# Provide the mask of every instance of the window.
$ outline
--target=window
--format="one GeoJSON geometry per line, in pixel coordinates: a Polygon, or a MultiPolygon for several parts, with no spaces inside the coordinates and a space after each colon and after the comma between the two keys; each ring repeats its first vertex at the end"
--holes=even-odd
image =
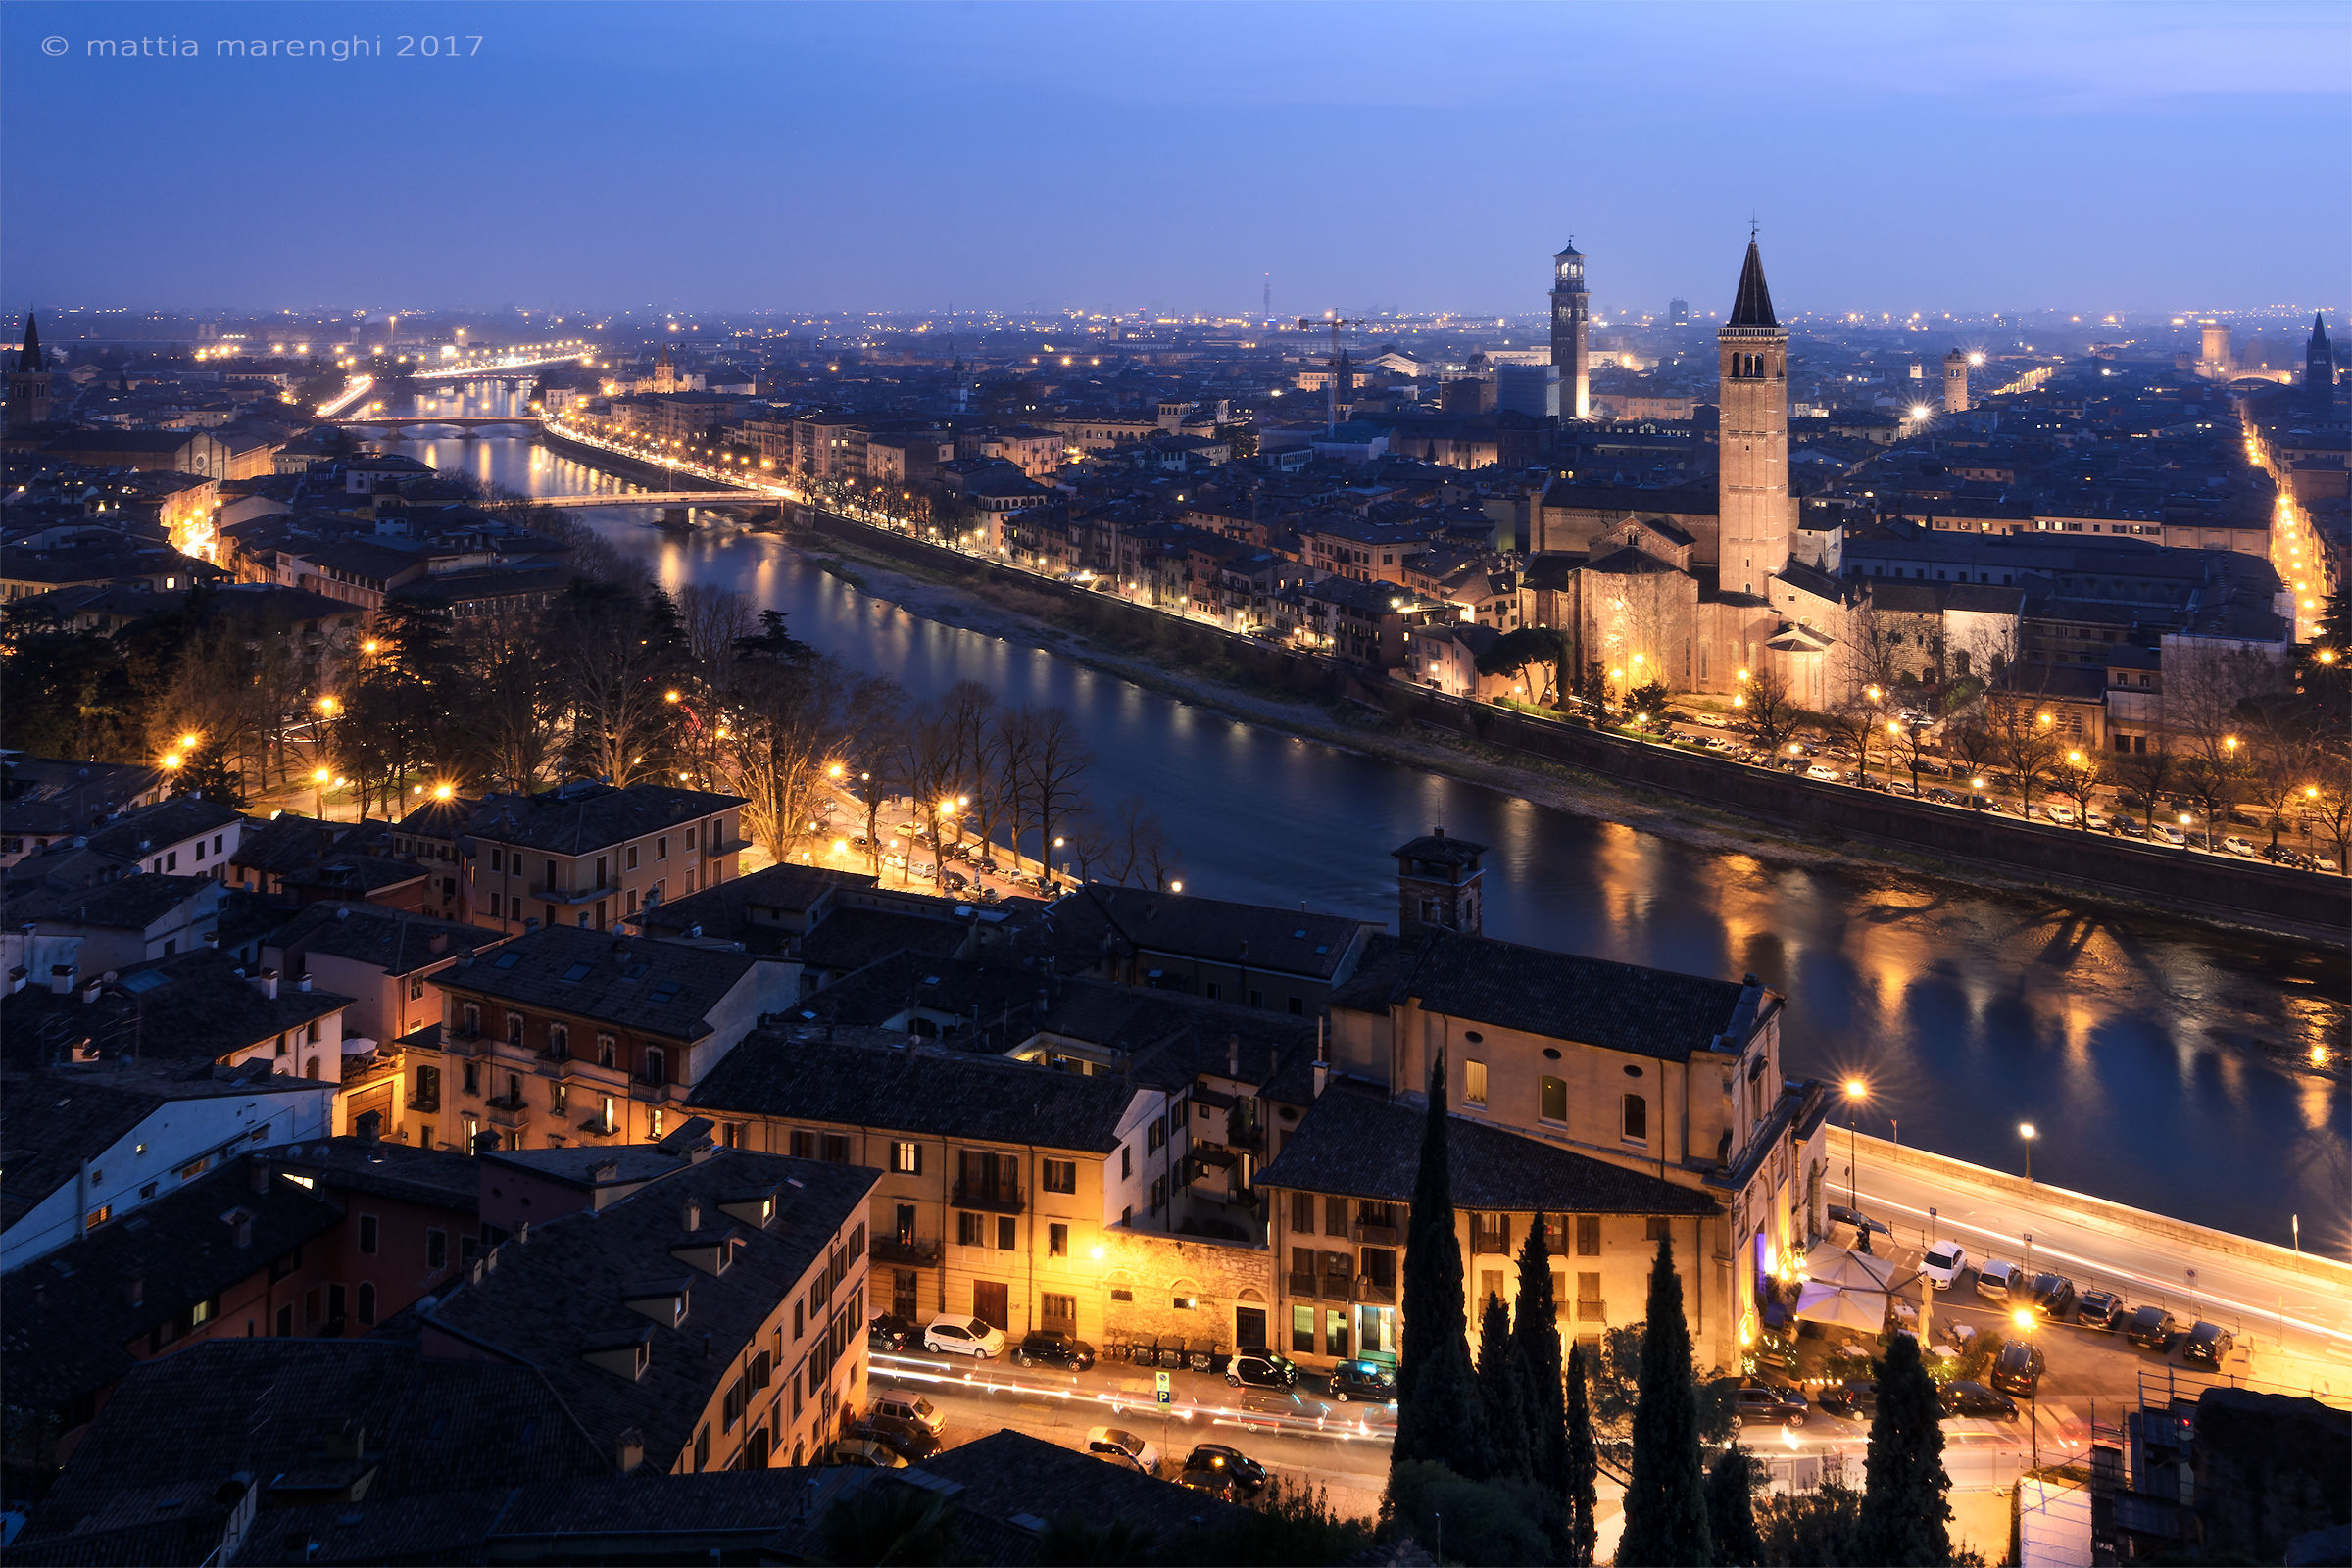
{"type": "Polygon", "coordinates": [[[651,1107],[648,1112],[648,1134],[649,1140],[658,1142],[663,1135],[664,1110],[661,1107],[651,1107]]]}
{"type": "Polygon", "coordinates": [[[997,1222],[996,1246],[999,1250],[1014,1250],[1017,1246],[1017,1222],[1012,1216],[1000,1216],[997,1222]]]}
{"type": "Polygon", "coordinates": [[[1483,1061],[1465,1059],[1464,1099],[1466,1102],[1483,1106],[1488,1101],[1487,1068],[1483,1061]]]}
{"type": "Polygon", "coordinates": [[[704,1423],[698,1429],[694,1442],[693,1470],[698,1473],[707,1470],[710,1462],[710,1429],[708,1423],[704,1423]]]}
{"type": "Polygon", "coordinates": [[[562,1117],[567,1113],[567,1085],[560,1081],[549,1084],[550,1113],[557,1117],[562,1117]]]}
{"type": "Polygon", "coordinates": [[[1048,1159],[1042,1160],[1041,1181],[1044,1192],[1073,1194],[1076,1190],[1077,1163],[1073,1160],[1048,1159]]]}
{"type": "Polygon", "coordinates": [[[1670,1239],[1670,1221],[1664,1217],[1652,1216],[1645,1221],[1645,1240],[1653,1244],[1670,1239]]]}
{"type": "Polygon", "coordinates": [[[1153,1152],[1163,1147],[1167,1139],[1167,1121],[1165,1116],[1153,1118],[1147,1126],[1146,1150],[1147,1153],[1153,1152]]]}
{"type": "Polygon", "coordinates": [[[722,1430],[732,1432],[744,1416],[748,1403],[747,1379],[738,1376],[726,1389],[722,1402],[722,1430]]]}
{"type": "Polygon", "coordinates": [[[1646,1100],[1640,1095],[1628,1094],[1622,1099],[1622,1136],[1624,1140],[1635,1142],[1646,1141],[1646,1100]]]}
{"type": "Polygon", "coordinates": [[[1315,1200],[1314,1195],[1302,1192],[1295,1192],[1290,1195],[1290,1227],[1296,1233],[1309,1235],[1314,1234],[1315,1200]]]}
{"type": "Polygon", "coordinates": [[[549,1054],[555,1059],[561,1061],[569,1059],[568,1039],[568,1026],[559,1023],[552,1023],[549,1027],[549,1054]]]}
{"type": "Polygon", "coordinates": [[[1302,998],[1293,996],[1288,999],[1288,1012],[1292,1015],[1304,1015],[1304,1006],[1302,998]]]}
{"type": "Polygon", "coordinates": [[[661,1048],[643,1048],[641,1054],[641,1074],[643,1081],[652,1084],[667,1083],[665,1053],[661,1048]]]}
{"type": "Polygon", "coordinates": [[[365,1255],[377,1253],[379,1229],[377,1215],[364,1214],[358,1217],[358,1234],[357,1241],[358,1250],[365,1255]]]}
{"type": "Polygon", "coordinates": [[[1472,1217],[1472,1251],[1479,1253],[1509,1254],[1510,1247],[1510,1223],[1507,1215],[1495,1213],[1474,1213],[1472,1217]]]}
{"type": "Polygon", "coordinates": [[[667,836],[660,836],[655,840],[655,858],[657,861],[665,860],[667,857],[667,836]]]}
{"type": "Polygon", "coordinates": [[[468,1061],[463,1065],[463,1085],[464,1093],[469,1096],[478,1096],[480,1092],[478,1062],[468,1061]]]}
{"type": "Polygon", "coordinates": [[[920,1174],[922,1166],[921,1157],[921,1145],[912,1141],[897,1141],[892,1144],[891,1168],[894,1172],[906,1174],[920,1174]]]}
{"type": "Polygon", "coordinates": [[[357,1320],[363,1325],[373,1325],[376,1320],[376,1288],[372,1282],[363,1281],[357,1286],[357,1320]]]}
{"type": "Polygon", "coordinates": [[[1121,1173],[1122,1179],[1131,1179],[1133,1174],[1132,1146],[1122,1145],[1120,1152],[1121,1157],[1121,1173]]]}
{"type": "Polygon", "coordinates": [[[1324,1202],[1325,1214],[1323,1231],[1328,1236],[1344,1238],[1348,1234],[1348,1200],[1335,1196],[1326,1196],[1324,1202]]]}
{"type": "Polygon", "coordinates": [[[1560,1078],[1545,1076],[1541,1079],[1541,1098],[1540,1114],[1543,1120],[1564,1124],[1567,1119],[1567,1099],[1565,1082],[1560,1078]]]}
{"type": "Polygon", "coordinates": [[[107,1204],[90,1211],[86,1218],[85,1229],[94,1230],[101,1227],[112,1219],[112,1205],[107,1204]]]}
{"type": "Polygon", "coordinates": [[[639,850],[637,845],[630,845],[625,849],[624,863],[624,870],[634,870],[638,868],[639,860],[639,850]]]}
{"type": "Polygon", "coordinates": [[[1600,1275],[1596,1272],[1580,1272],[1577,1276],[1577,1317],[1579,1321],[1606,1322],[1605,1305],[1601,1298],[1600,1275]]]}
{"type": "Polygon", "coordinates": [[[1291,1338],[1291,1350],[1295,1353],[1314,1353],[1314,1308],[1303,1305],[1295,1305],[1292,1309],[1291,1338]]]}
{"type": "Polygon", "coordinates": [[[609,1068],[616,1066],[617,1049],[616,1037],[608,1033],[600,1033],[597,1038],[599,1065],[609,1068]]]}
{"type": "Polygon", "coordinates": [[[1592,1215],[1582,1215],[1576,1217],[1576,1253],[1580,1256],[1598,1256],[1601,1250],[1599,1217],[1592,1215]]]}
{"type": "Polygon", "coordinates": [[[985,1246],[985,1216],[968,1210],[957,1210],[956,1214],[957,1228],[957,1242],[958,1246],[973,1247],[985,1246]]]}
{"type": "Polygon", "coordinates": [[[1149,1208],[1155,1213],[1165,1206],[1167,1199],[1167,1177],[1161,1176],[1152,1179],[1149,1208]]]}
{"type": "Polygon", "coordinates": [[[500,848],[494,847],[489,850],[489,869],[494,872],[504,871],[504,860],[503,852],[500,848]]]}
{"type": "Polygon", "coordinates": [[[1066,1257],[1068,1253],[1068,1242],[1069,1228],[1067,1224],[1055,1222],[1049,1225],[1049,1255],[1054,1257],[1066,1257]]]}
{"type": "Polygon", "coordinates": [[[790,1132],[789,1149],[792,1157],[807,1159],[814,1157],[815,1142],[816,1135],[810,1131],[803,1129],[795,1129],[790,1132]]]}
{"type": "Polygon", "coordinates": [[[850,1158],[849,1152],[849,1141],[846,1135],[827,1133],[822,1138],[822,1156],[825,1161],[835,1163],[848,1163],[850,1158]]]}

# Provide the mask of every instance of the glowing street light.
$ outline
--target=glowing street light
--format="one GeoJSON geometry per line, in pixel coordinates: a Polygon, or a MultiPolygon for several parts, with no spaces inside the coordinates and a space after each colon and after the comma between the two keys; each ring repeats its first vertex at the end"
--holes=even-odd
{"type": "Polygon", "coordinates": [[[2018,1134],[2023,1142],[2025,1151],[2025,1178],[2030,1185],[2033,1181],[2031,1160],[2033,1145],[2037,1136],[2037,1131],[2034,1124],[2029,1122],[2019,1123],[2018,1134]]]}

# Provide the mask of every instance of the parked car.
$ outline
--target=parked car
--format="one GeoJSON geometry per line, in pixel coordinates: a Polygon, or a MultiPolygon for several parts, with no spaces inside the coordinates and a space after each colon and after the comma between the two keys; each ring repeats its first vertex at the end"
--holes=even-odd
{"type": "Polygon", "coordinates": [[[2251,858],[2257,853],[2250,840],[2240,835],[2229,835],[2222,840],[2220,848],[2227,853],[2251,858]]]}
{"type": "Polygon", "coordinates": [[[1254,1387],[1273,1388],[1291,1388],[1297,1381],[1296,1365],[1285,1357],[1269,1352],[1244,1352],[1232,1356],[1225,1374],[1229,1385],[1237,1387],[1247,1384],[1254,1387]]]}
{"type": "Polygon", "coordinates": [[[869,1351],[894,1351],[903,1349],[915,1343],[921,1332],[920,1328],[910,1320],[891,1314],[878,1314],[869,1324],[868,1339],[869,1351]]]}
{"type": "Polygon", "coordinates": [[[1920,1271],[1937,1291],[1950,1289],[1969,1262],[1966,1248],[1954,1241],[1943,1241],[1936,1244],[1923,1254],[1920,1271]]]}
{"type": "Polygon", "coordinates": [[[1872,1419],[1876,1412],[1876,1381],[1865,1379],[1851,1379],[1825,1388],[1816,1395],[1816,1401],[1824,1411],[1842,1419],[1858,1421],[1872,1419]]]}
{"type": "Polygon", "coordinates": [[[2234,1345],[2233,1335],[2228,1330],[2214,1324],[2200,1320],[2193,1325],[2181,1347],[2182,1359],[2187,1363],[2212,1369],[2216,1368],[2230,1354],[2234,1345]]]}
{"type": "Polygon", "coordinates": [[[1139,1436],[1122,1429],[1101,1426],[1090,1430],[1087,1441],[1088,1451],[1110,1462],[1127,1465],[1147,1475],[1155,1474],[1161,1457],[1156,1447],[1139,1436]]]}
{"type": "Polygon", "coordinates": [[[1810,1408],[1800,1391],[1791,1388],[1749,1382],[1740,1386],[1735,1393],[1735,1421],[1740,1426],[1754,1425],[1804,1426],[1810,1408]]]}
{"type": "Polygon", "coordinates": [[[1074,1372],[1087,1370],[1095,1364],[1095,1349],[1091,1345],[1063,1332],[1054,1330],[1039,1330],[1028,1333],[1013,1351],[1013,1360],[1019,1366],[1048,1365],[1074,1372]]]}
{"type": "Polygon", "coordinates": [[[1815,781],[1836,783],[1843,781],[1843,774],[1838,770],[1815,763],[1805,768],[1805,777],[1815,781]]]}
{"type": "Polygon", "coordinates": [[[832,1444],[825,1451],[825,1462],[838,1465],[886,1469],[905,1468],[908,1462],[884,1444],[865,1438],[846,1438],[832,1444]]]}
{"type": "Polygon", "coordinates": [[[2116,819],[2116,828],[2121,834],[2137,839],[2143,839],[2149,836],[2148,830],[2139,819],[2128,816],[2123,816],[2116,819]]]}
{"type": "Polygon", "coordinates": [[[2052,803],[2044,806],[2041,809],[2041,814],[2054,825],[2071,826],[2078,820],[2077,813],[2073,808],[2064,804],[2052,803]]]}
{"type": "Polygon", "coordinates": [[[2175,1320],[2168,1311],[2157,1305],[2142,1305],[2132,1312],[2124,1325],[2125,1338],[2134,1347],[2162,1353],[2168,1349],[2177,1326],[2175,1320]]]}
{"type": "Polygon", "coordinates": [[[1195,1446],[1184,1463],[1187,1473],[1199,1471],[1222,1472],[1233,1479],[1245,1495],[1251,1495],[1264,1488],[1269,1478],[1264,1466],[1230,1446],[1215,1444],[1202,1444],[1195,1446]]]}
{"type": "Polygon", "coordinates": [[[2077,1321],[2083,1325],[2111,1331],[2119,1326],[2128,1314],[2125,1302],[2116,1293],[2100,1290],[2082,1293],[2077,1306],[2077,1321]]]}
{"type": "Polygon", "coordinates": [[[1938,1394],[1945,1416],[2014,1419],[2019,1412],[2015,1400],[2006,1395],[1974,1381],[1957,1381],[1944,1385],[1938,1394]]]}
{"type": "Polygon", "coordinates": [[[869,1414],[916,1423],[936,1436],[944,1433],[946,1423],[944,1415],[926,1398],[919,1396],[893,1394],[875,1396],[869,1402],[869,1414]]]}
{"type": "Polygon", "coordinates": [[[2020,1292],[2024,1282],[2022,1272],[2017,1265],[2002,1260],[1986,1259],[1978,1265],[1977,1293],[1982,1298],[2006,1304],[2020,1292]]]}
{"type": "Polygon", "coordinates": [[[923,1332],[923,1347],[926,1350],[970,1355],[983,1360],[1002,1354],[1005,1348],[1005,1336],[1002,1331],[974,1317],[943,1314],[930,1320],[923,1332]]]}
{"type": "Polygon", "coordinates": [[[2056,1273],[2040,1273],[2034,1278],[2031,1290],[2031,1298],[2034,1308],[2046,1318],[2063,1322],[2075,1304],[2078,1293],[2072,1281],[2056,1273]]]}
{"type": "Polygon", "coordinates": [[[869,1414],[867,1418],[852,1426],[848,1433],[849,1438],[879,1443],[907,1463],[919,1462],[938,1453],[942,1446],[939,1437],[920,1423],[888,1416],[869,1414]]]}
{"type": "Polygon", "coordinates": [[[1988,1374],[1989,1380],[1995,1389],[2007,1394],[2030,1396],[2034,1394],[2046,1363],[2040,1348],[2025,1340],[2012,1340],[2005,1344],[1988,1374]]]}
{"type": "Polygon", "coordinates": [[[1395,1375],[1379,1363],[1359,1360],[1341,1362],[1330,1375],[1329,1388],[1334,1399],[1344,1403],[1351,1399],[1384,1402],[1396,1398],[1395,1375]]]}

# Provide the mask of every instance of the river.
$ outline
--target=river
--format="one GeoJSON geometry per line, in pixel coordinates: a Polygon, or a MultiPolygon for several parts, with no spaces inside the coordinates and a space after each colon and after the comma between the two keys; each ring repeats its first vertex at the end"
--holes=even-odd
{"type": "MultiPolygon", "coordinates": [[[[923,699],[974,677],[1011,703],[1063,704],[1097,754],[1090,787],[1100,803],[1141,793],[1182,852],[1189,892],[1394,920],[1394,847],[1435,826],[1487,845],[1485,929],[1510,941],[1730,978],[1751,970],[1788,996],[1785,1063],[1793,1073],[1869,1082],[1861,1127],[2001,1169],[2022,1167],[2021,1123],[2037,1128],[2032,1166],[2038,1179],[2284,1246],[2299,1215],[2302,1246],[2352,1258],[2352,1155],[2346,1080],[2294,1064],[2343,1048],[2347,965],[2340,955],[1875,869],[1800,866],[1716,851],[1549,808],[1389,761],[1257,728],[1031,648],[919,618],[849,586],[773,537],[721,528],[681,540],[649,528],[647,508],[573,511],[674,589],[698,582],[736,588],[784,612],[795,635],[923,699]]],[[[533,495],[619,489],[612,478],[513,437],[391,442],[434,466],[533,495]]],[[[481,385],[417,412],[501,412],[504,393],[481,385]]]]}

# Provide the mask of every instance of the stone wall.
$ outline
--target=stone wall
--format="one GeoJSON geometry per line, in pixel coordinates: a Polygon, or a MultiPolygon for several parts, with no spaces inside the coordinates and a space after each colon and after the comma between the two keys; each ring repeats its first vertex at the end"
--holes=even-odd
{"type": "Polygon", "coordinates": [[[1106,1340],[1209,1341],[1228,1352],[1238,1344],[1236,1308],[1247,1307],[1266,1313],[1268,1344],[1273,1343],[1275,1299],[1272,1253],[1265,1247],[1201,1238],[1170,1236],[1107,1227],[1102,1233],[1102,1318],[1106,1340]],[[1196,1303],[1188,1307],[1175,1304],[1181,1298],[1196,1303]]]}

